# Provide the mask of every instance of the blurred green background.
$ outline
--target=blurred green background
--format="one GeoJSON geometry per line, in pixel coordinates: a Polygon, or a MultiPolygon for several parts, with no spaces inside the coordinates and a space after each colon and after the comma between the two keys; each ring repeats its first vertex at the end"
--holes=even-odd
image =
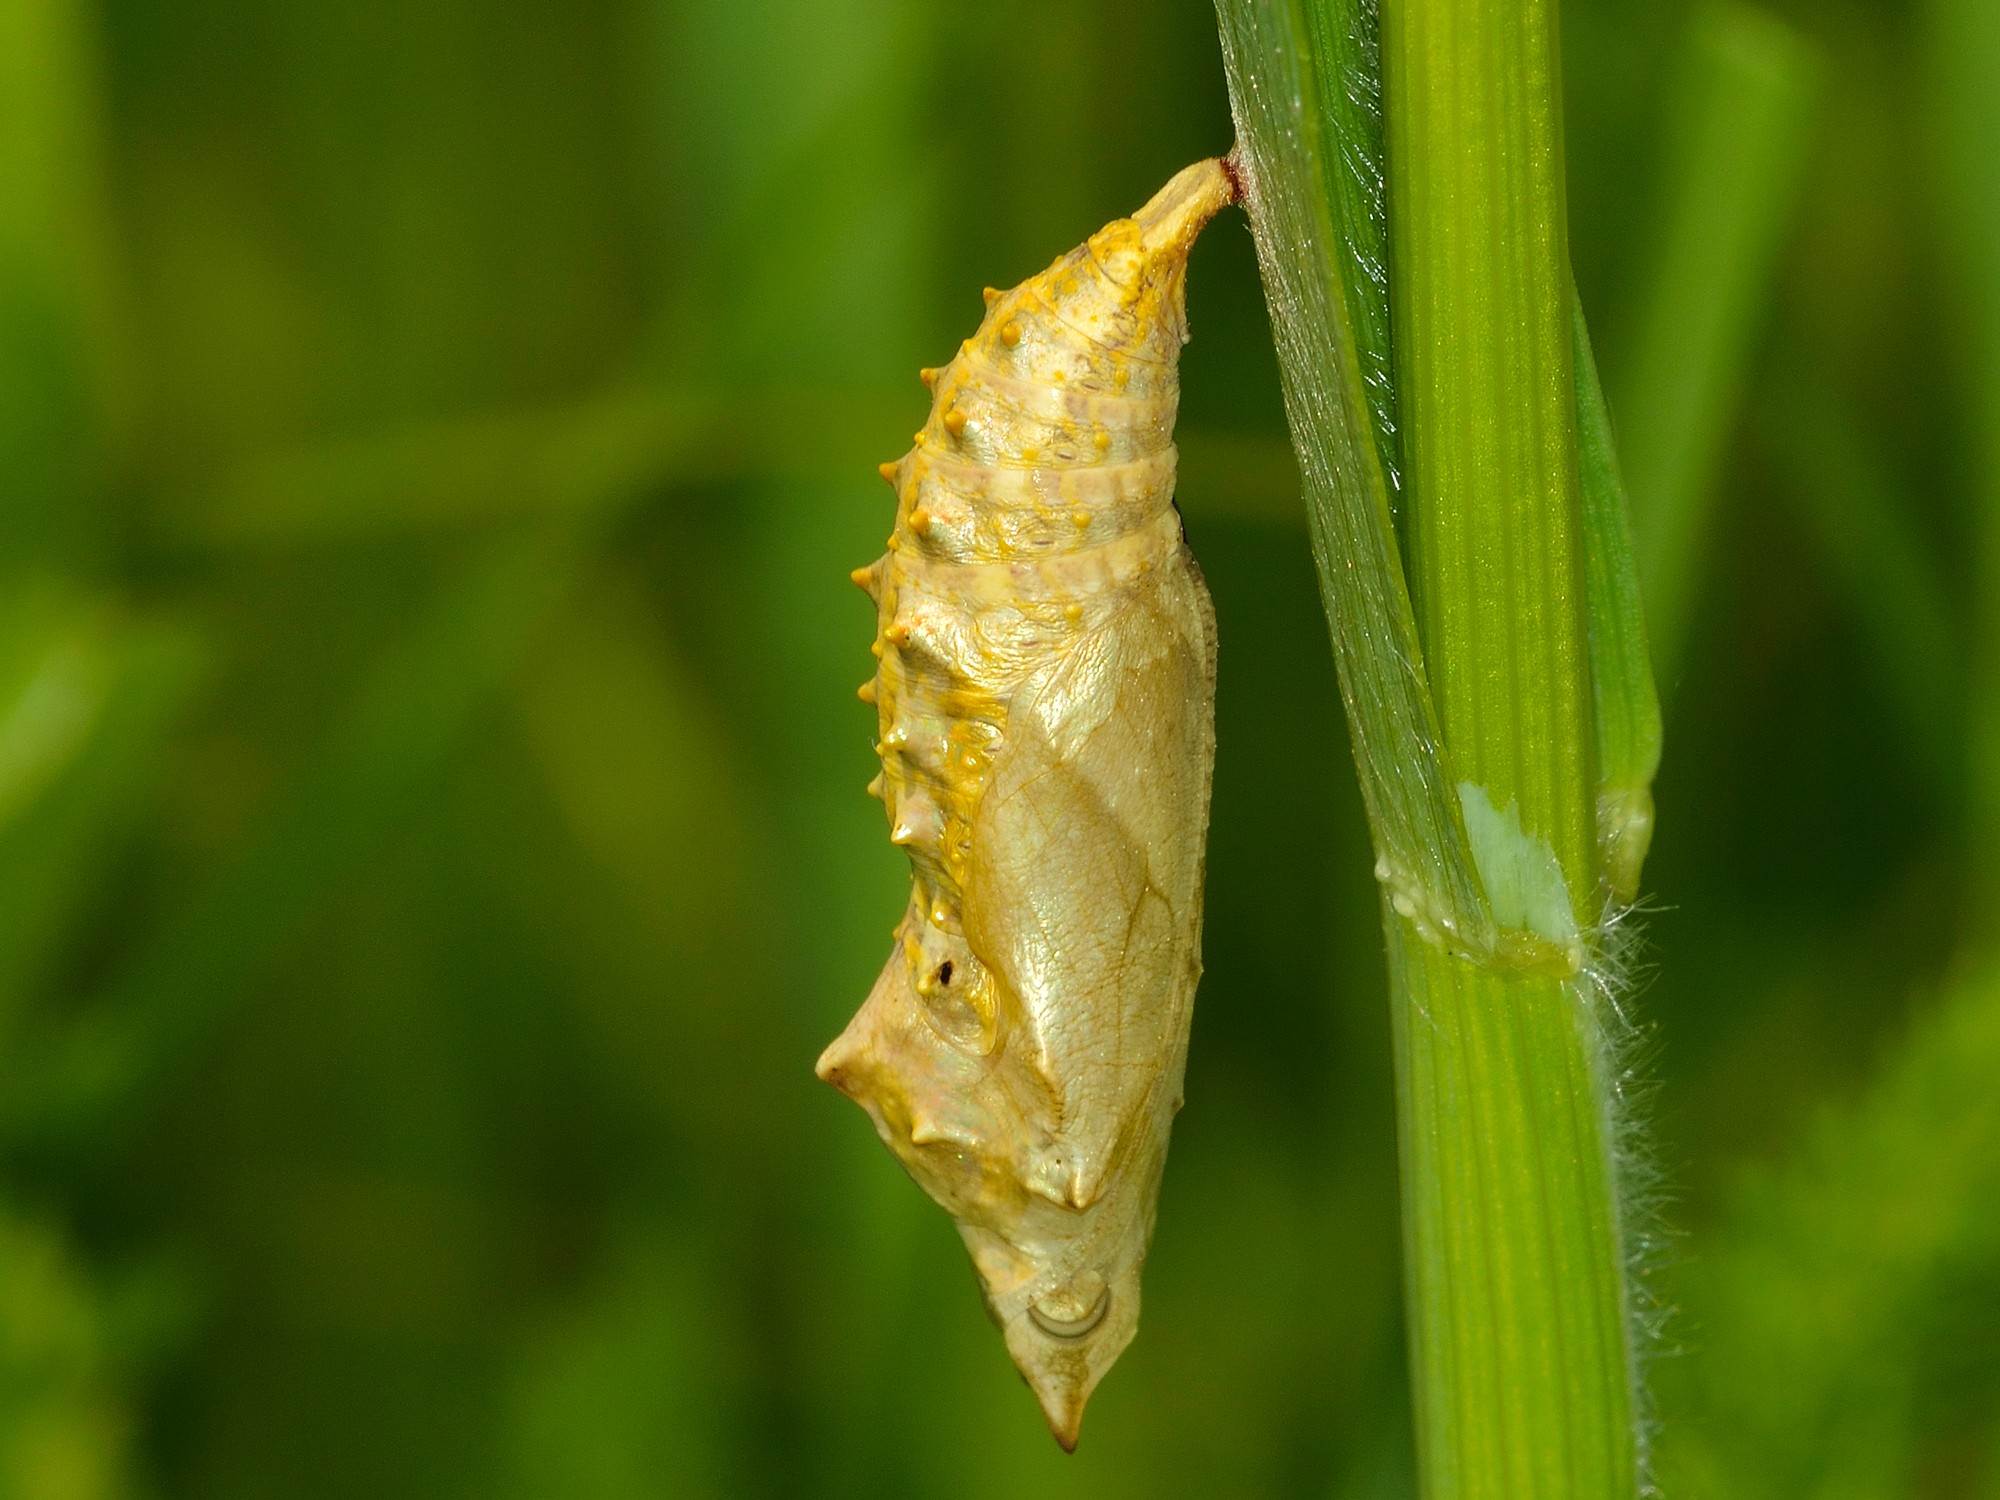
{"type": "MultiPolygon", "coordinates": [[[[977,323],[980,285],[1014,283],[1230,136],[1212,17],[1200,0],[341,0],[0,0],[0,1497],[1410,1496],[1387,1022],[1375,897],[1246,227],[1225,218],[1196,254],[1182,424],[1186,526],[1215,594],[1223,640],[1206,967],[1140,1337],[1096,1398],[1078,1456],[1059,1455],[984,1316],[956,1237],[811,1064],[868,989],[907,878],[870,799],[869,607],[845,574],[878,552],[892,506],[876,475],[927,409],[916,375],[977,323]]],[[[1987,0],[1785,0],[1781,15],[1662,0],[1570,0],[1565,16],[1573,255],[1620,430],[1647,567],[1670,724],[1638,1014],[1653,1133],[1661,1471],[1686,1494],[2000,1497],[2000,987],[1983,965],[2000,891],[2000,565],[2000,9],[1987,0]]]]}

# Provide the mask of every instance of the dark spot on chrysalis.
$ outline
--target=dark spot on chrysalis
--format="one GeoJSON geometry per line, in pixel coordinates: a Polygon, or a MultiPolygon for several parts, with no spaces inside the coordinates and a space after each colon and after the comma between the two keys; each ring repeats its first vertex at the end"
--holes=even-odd
{"type": "Polygon", "coordinates": [[[952,961],[947,960],[942,963],[937,971],[937,982],[942,986],[948,986],[951,982],[953,976],[954,968],[952,961]]]}

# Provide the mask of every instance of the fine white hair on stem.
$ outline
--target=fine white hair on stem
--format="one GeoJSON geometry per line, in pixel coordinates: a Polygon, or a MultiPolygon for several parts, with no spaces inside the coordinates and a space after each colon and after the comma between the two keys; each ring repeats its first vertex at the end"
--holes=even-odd
{"type": "Polygon", "coordinates": [[[1638,999],[1650,977],[1644,918],[1654,907],[1643,901],[1609,904],[1589,937],[1590,957],[1578,979],[1579,1022],[1589,1038],[1616,1194],[1617,1226],[1625,1273],[1625,1327],[1631,1375],[1640,1495],[1659,1494],[1650,1457],[1658,1422],[1648,1376],[1657,1361],[1673,1352],[1670,1337],[1675,1311],[1659,1288],[1675,1240],[1666,1212],[1669,1196],[1667,1178],[1648,1126],[1659,1087],[1652,1072],[1658,1037],[1654,1024],[1639,1016],[1638,999]]]}

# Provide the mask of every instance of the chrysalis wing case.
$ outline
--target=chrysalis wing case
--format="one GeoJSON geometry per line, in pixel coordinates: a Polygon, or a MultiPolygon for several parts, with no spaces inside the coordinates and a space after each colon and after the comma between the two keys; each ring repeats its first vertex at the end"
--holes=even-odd
{"type": "Polygon", "coordinates": [[[864,1106],[891,1152],[956,1221],[1013,1358],[1036,1392],[1058,1441],[1073,1449],[1088,1395],[1137,1330],[1140,1278],[1181,1081],[1200,956],[1203,861],[1212,766],[1215,635],[1212,607],[1173,508],[1179,349],[1185,341],[1184,273],[1195,236],[1234,195],[1225,167],[1213,159],[1185,169],[1146,205],[1009,293],[991,293],[983,325],[943,370],[922,372],[935,391],[931,416],[906,457],[883,468],[899,499],[887,554],[854,576],[879,604],[878,673],[860,692],[879,709],[883,773],[873,786],[913,867],[912,897],[889,960],[860,1012],[819,1061],[818,1073],[864,1106]]]}

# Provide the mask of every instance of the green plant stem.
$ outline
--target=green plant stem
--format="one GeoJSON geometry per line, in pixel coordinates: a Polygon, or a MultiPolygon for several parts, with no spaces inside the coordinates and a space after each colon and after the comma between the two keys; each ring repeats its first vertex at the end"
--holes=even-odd
{"type": "Polygon", "coordinates": [[[1610,1082],[1588,941],[1612,886],[1599,872],[1593,658],[1630,711],[1604,757],[1619,786],[1643,790],[1659,750],[1631,552],[1600,399],[1574,383],[1572,297],[1566,256],[1553,11],[1539,0],[1389,0],[1377,49],[1365,0],[1217,0],[1246,200],[1258,244],[1308,518],[1381,879],[1391,966],[1414,1402],[1423,1493],[1431,1500],[1631,1496],[1637,1485],[1636,1401],[1611,1150],[1610,1082]],[[1385,89],[1391,351],[1379,349],[1365,216],[1384,204],[1367,121],[1368,65],[1379,55],[1385,89]],[[1576,405],[1594,422],[1593,505],[1579,497],[1576,405]],[[1389,472],[1404,474],[1408,576],[1386,492],[1389,472]],[[1367,372],[1395,372],[1388,406],[1367,372]]]}
{"type": "Polygon", "coordinates": [[[1588,1042],[1573,981],[1495,974],[1446,955],[1385,910],[1389,922],[1412,1373],[1419,1466],[1426,1500],[1497,1497],[1537,1500],[1630,1496],[1635,1492],[1636,1446],[1616,1213],[1609,1183],[1597,1061],[1588,1042]]]}
{"type": "Polygon", "coordinates": [[[1257,244],[1313,547],[1362,795],[1373,835],[1377,874],[1405,910],[1420,913],[1428,930],[1468,949],[1491,948],[1493,937],[1458,802],[1456,781],[1439,752],[1440,735],[1393,520],[1381,434],[1395,427],[1366,371],[1391,369],[1387,348],[1364,349],[1363,338],[1386,338],[1385,318],[1367,312],[1367,278],[1356,275],[1376,234],[1347,221],[1381,199],[1379,191],[1342,188],[1344,175],[1379,171],[1346,90],[1326,81],[1327,74],[1375,55],[1371,45],[1322,54],[1323,39],[1374,22],[1359,0],[1218,0],[1217,12],[1238,135],[1236,159],[1257,244]]]}
{"type": "MultiPolygon", "coordinates": [[[[1577,443],[1556,13],[1549,0],[1388,0],[1381,19],[1396,349],[1408,490],[1410,585],[1448,757],[1494,809],[1518,813],[1521,843],[1553,856],[1577,927],[1593,926],[1604,898],[1595,828],[1596,774],[1577,443]]],[[[1429,1498],[1630,1496],[1638,1483],[1634,1403],[1603,1064],[1587,984],[1454,960],[1393,914],[1389,921],[1419,1462],[1429,1498]]],[[[1500,899],[1491,855],[1480,860],[1489,896],[1500,899]]]]}
{"type": "Polygon", "coordinates": [[[1597,883],[1591,788],[1591,737],[1563,185],[1553,8],[1539,0],[1391,0],[1384,23],[1396,280],[1393,287],[1410,480],[1411,587],[1447,747],[1461,774],[1485,787],[1496,807],[1518,803],[1525,829],[1552,844],[1575,901],[1588,903],[1597,883]]]}

